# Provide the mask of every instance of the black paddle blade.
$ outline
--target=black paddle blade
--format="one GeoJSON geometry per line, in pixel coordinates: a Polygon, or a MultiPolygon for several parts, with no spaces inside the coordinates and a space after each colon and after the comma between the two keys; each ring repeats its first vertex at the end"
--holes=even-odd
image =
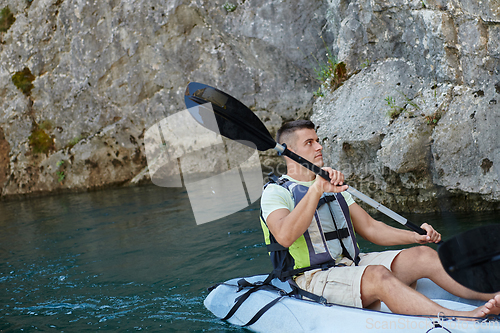
{"type": "Polygon", "coordinates": [[[438,247],[438,251],[440,259],[446,272],[456,281],[464,286],[476,291],[486,293],[492,293],[500,291],[500,224],[485,226],[464,232],[448,240],[438,247]]]}
{"type": "Polygon", "coordinates": [[[249,147],[256,148],[260,151],[265,151],[275,147],[276,143],[261,120],[247,107],[239,101],[231,96],[217,89],[201,83],[192,82],[187,85],[185,96],[185,104],[191,114],[199,124],[210,130],[220,134],[232,140],[236,140],[242,143],[248,141],[256,145],[249,147]],[[212,109],[204,107],[197,107],[211,102],[212,109]],[[215,113],[215,122],[213,121],[215,113]]]}

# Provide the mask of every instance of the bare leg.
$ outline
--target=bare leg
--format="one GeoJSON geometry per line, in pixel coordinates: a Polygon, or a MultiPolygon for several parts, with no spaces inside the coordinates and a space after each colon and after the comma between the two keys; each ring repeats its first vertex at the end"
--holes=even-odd
{"type": "Polygon", "coordinates": [[[432,301],[395,277],[391,271],[380,265],[374,265],[366,268],[361,281],[361,295],[363,307],[367,307],[377,301],[383,301],[393,313],[420,315],[436,315],[439,313],[443,313],[447,316],[483,317],[490,314],[500,314],[500,295],[490,300],[483,306],[479,307],[472,311],[456,311],[445,308],[432,301]]]}
{"type": "Polygon", "coordinates": [[[476,292],[459,284],[448,275],[442,266],[440,260],[436,251],[427,246],[420,246],[403,250],[393,261],[391,269],[394,275],[404,283],[410,285],[421,278],[428,278],[447,291],[457,296],[468,299],[473,299],[487,301],[495,297],[496,294],[489,294],[476,292]]]}

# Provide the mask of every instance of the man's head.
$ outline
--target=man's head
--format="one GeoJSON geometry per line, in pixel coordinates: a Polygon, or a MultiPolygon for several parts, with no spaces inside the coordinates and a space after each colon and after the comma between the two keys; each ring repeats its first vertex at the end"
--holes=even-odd
{"type": "Polygon", "coordinates": [[[298,120],[290,121],[283,124],[277,132],[276,141],[281,144],[285,143],[289,148],[294,149],[295,142],[297,138],[296,137],[295,132],[302,129],[310,129],[315,130],[315,125],[311,121],[303,119],[298,120]]]}
{"type": "MultiPolygon", "coordinates": [[[[296,120],[283,124],[277,133],[277,141],[281,144],[285,143],[289,149],[318,166],[322,167],[323,165],[322,147],[319,143],[318,137],[315,131],[315,126],[310,120],[296,120]]],[[[285,156],[288,169],[288,174],[306,171],[302,166],[297,169],[298,164],[285,156]]]]}

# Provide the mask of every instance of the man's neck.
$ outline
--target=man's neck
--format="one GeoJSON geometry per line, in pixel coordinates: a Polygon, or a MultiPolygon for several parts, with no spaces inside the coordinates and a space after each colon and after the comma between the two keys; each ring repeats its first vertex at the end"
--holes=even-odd
{"type": "Polygon", "coordinates": [[[297,166],[296,168],[288,168],[287,173],[286,175],[294,179],[295,180],[303,182],[308,182],[313,180],[316,178],[316,174],[309,170],[301,166],[297,166]]]}

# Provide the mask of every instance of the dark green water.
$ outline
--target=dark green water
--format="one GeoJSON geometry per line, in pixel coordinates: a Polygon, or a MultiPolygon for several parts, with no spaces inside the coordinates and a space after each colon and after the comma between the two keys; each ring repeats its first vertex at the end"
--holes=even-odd
{"type": "MultiPolygon", "coordinates": [[[[245,331],[216,319],[203,305],[207,287],[227,279],[269,272],[271,267],[265,250],[258,220],[258,203],[227,218],[197,226],[194,219],[186,191],[149,186],[80,194],[74,194],[0,203],[0,332],[26,332],[37,331],[58,332],[105,331],[122,332],[143,330],[173,332],[226,332],[245,331]]],[[[417,223],[430,222],[446,237],[477,226],[496,222],[496,212],[464,215],[419,215],[407,216],[417,223]]],[[[362,241],[360,245],[364,251],[382,249],[362,241]]]]}

